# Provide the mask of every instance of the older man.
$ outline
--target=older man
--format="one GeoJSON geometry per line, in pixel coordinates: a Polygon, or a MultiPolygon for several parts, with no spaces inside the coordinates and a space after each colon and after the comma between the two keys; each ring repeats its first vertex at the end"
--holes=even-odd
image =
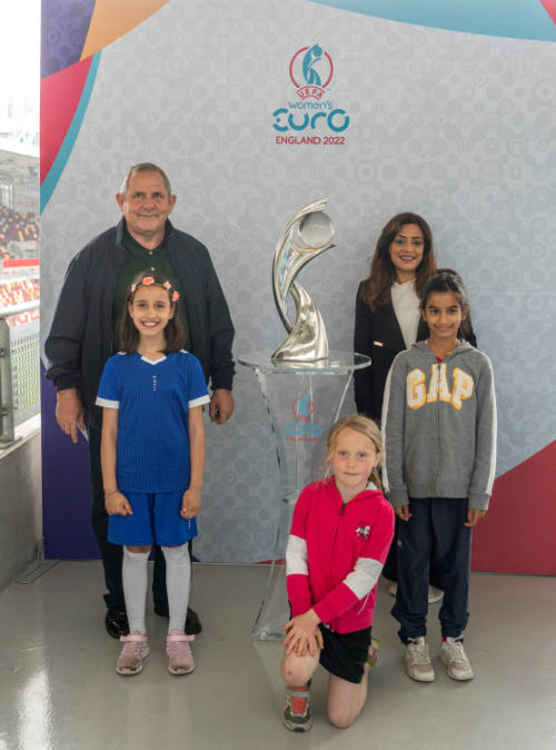
{"type": "MultiPolygon", "coordinates": [[[[45,349],[51,364],[46,376],[54,381],[57,391],[56,419],[60,428],[76,443],[79,428],[86,427],[88,435],[92,491],[92,523],[102,556],[107,592],[104,596],[107,607],[105,622],[108,633],[116,638],[128,633],[128,627],[122,585],[122,548],[107,541],[108,517],[105,510],[100,458],[101,411],[95,404],[98,385],[105,362],[119,347],[117,328],[131,281],[139,271],[152,267],[170,280],[180,293],[182,315],[187,337],[187,349],[199,358],[212,389],[209,413],[212,421],[222,425],[231,417],[234,407],[231,391],[234,370],[231,352],[234,331],[226,301],[206,248],[193,237],[174,228],[168,219],[177,199],[162,168],[150,163],[140,163],[131,168],[116,198],[123,217],[119,223],[96,237],[74,256],[68,268],[45,349]]],[[[163,616],[168,614],[163,555],[158,551],[155,560],[153,591],[155,612],[163,616]]],[[[195,633],[202,629],[196,613],[188,609],[186,632],[195,633]]]]}

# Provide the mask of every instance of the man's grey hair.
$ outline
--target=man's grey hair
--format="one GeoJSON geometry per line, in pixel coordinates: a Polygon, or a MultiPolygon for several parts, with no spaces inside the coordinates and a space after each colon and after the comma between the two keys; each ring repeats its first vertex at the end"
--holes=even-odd
{"type": "Polygon", "coordinates": [[[163,178],[169,199],[171,197],[172,193],[170,182],[166,174],[163,169],[153,163],[143,162],[131,166],[127,175],[123,180],[119,192],[120,194],[125,196],[128,189],[130,179],[134,174],[144,172],[156,172],[163,178]]]}

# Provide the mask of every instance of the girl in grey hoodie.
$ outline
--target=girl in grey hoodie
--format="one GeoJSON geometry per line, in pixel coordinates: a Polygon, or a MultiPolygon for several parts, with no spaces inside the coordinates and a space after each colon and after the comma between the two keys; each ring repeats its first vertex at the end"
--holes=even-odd
{"type": "Polygon", "coordinates": [[[441,272],[429,279],[423,290],[421,310],[430,332],[428,339],[397,355],[388,376],[383,405],[383,426],[386,450],[385,483],[397,515],[401,519],[398,546],[398,592],[392,614],[400,623],[399,635],[406,648],[405,664],[409,676],[418,681],[431,682],[435,677],[426,639],[427,596],[430,564],[440,574],[445,595],[439,614],[442,634],[441,659],[453,680],[472,680],[473,671],[463,646],[463,632],[467,623],[471,538],[471,530],[486,513],[494,479],[496,448],[496,412],[492,367],[488,357],[463,340],[470,307],[463,284],[457,273],[441,272]]]}

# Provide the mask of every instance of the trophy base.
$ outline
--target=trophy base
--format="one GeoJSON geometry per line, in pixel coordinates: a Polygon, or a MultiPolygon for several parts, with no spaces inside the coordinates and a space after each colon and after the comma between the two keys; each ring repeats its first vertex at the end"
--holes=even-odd
{"type": "Polygon", "coordinates": [[[271,360],[274,362],[281,362],[297,364],[301,367],[305,364],[309,365],[314,363],[328,361],[328,353],[322,355],[317,357],[301,357],[298,355],[291,354],[278,350],[271,355],[271,360]]]}

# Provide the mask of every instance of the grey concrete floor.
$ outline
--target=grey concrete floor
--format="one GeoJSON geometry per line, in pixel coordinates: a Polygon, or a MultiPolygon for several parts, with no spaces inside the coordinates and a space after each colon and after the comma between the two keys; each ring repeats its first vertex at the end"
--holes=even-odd
{"type": "Polygon", "coordinates": [[[165,620],[149,615],[153,652],[141,676],[121,679],[113,670],[120,645],[104,633],[100,562],[62,562],[31,584],[12,584],[0,594],[0,750],[101,750],[179,748],[183,750],[306,748],[445,750],[554,750],[556,743],[556,578],[472,575],[471,616],[465,643],[475,669],[476,679],[466,684],[450,681],[438,659],[439,635],[436,619],[439,605],[433,605],[429,614],[431,647],[437,671],[437,682],[427,685],[414,683],[403,673],[401,649],[389,611],[392,601],[381,584],[373,631],[382,644],[378,665],[371,673],[368,702],[357,722],[348,730],[336,730],[327,723],[323,712],[326,676],[320,669],[313,684],[314,728],[308,735],[290,734],[279,721],[283,691],[279,675],[281,648],[278,642],[254,642],[248,637],[264,587],[266,571],[258,566],[195,566],[192,603],[202,616],[204,631],[193,645],[198,668],[191,676],[176,678],[167,674],[164,650],[165,620]]]}

